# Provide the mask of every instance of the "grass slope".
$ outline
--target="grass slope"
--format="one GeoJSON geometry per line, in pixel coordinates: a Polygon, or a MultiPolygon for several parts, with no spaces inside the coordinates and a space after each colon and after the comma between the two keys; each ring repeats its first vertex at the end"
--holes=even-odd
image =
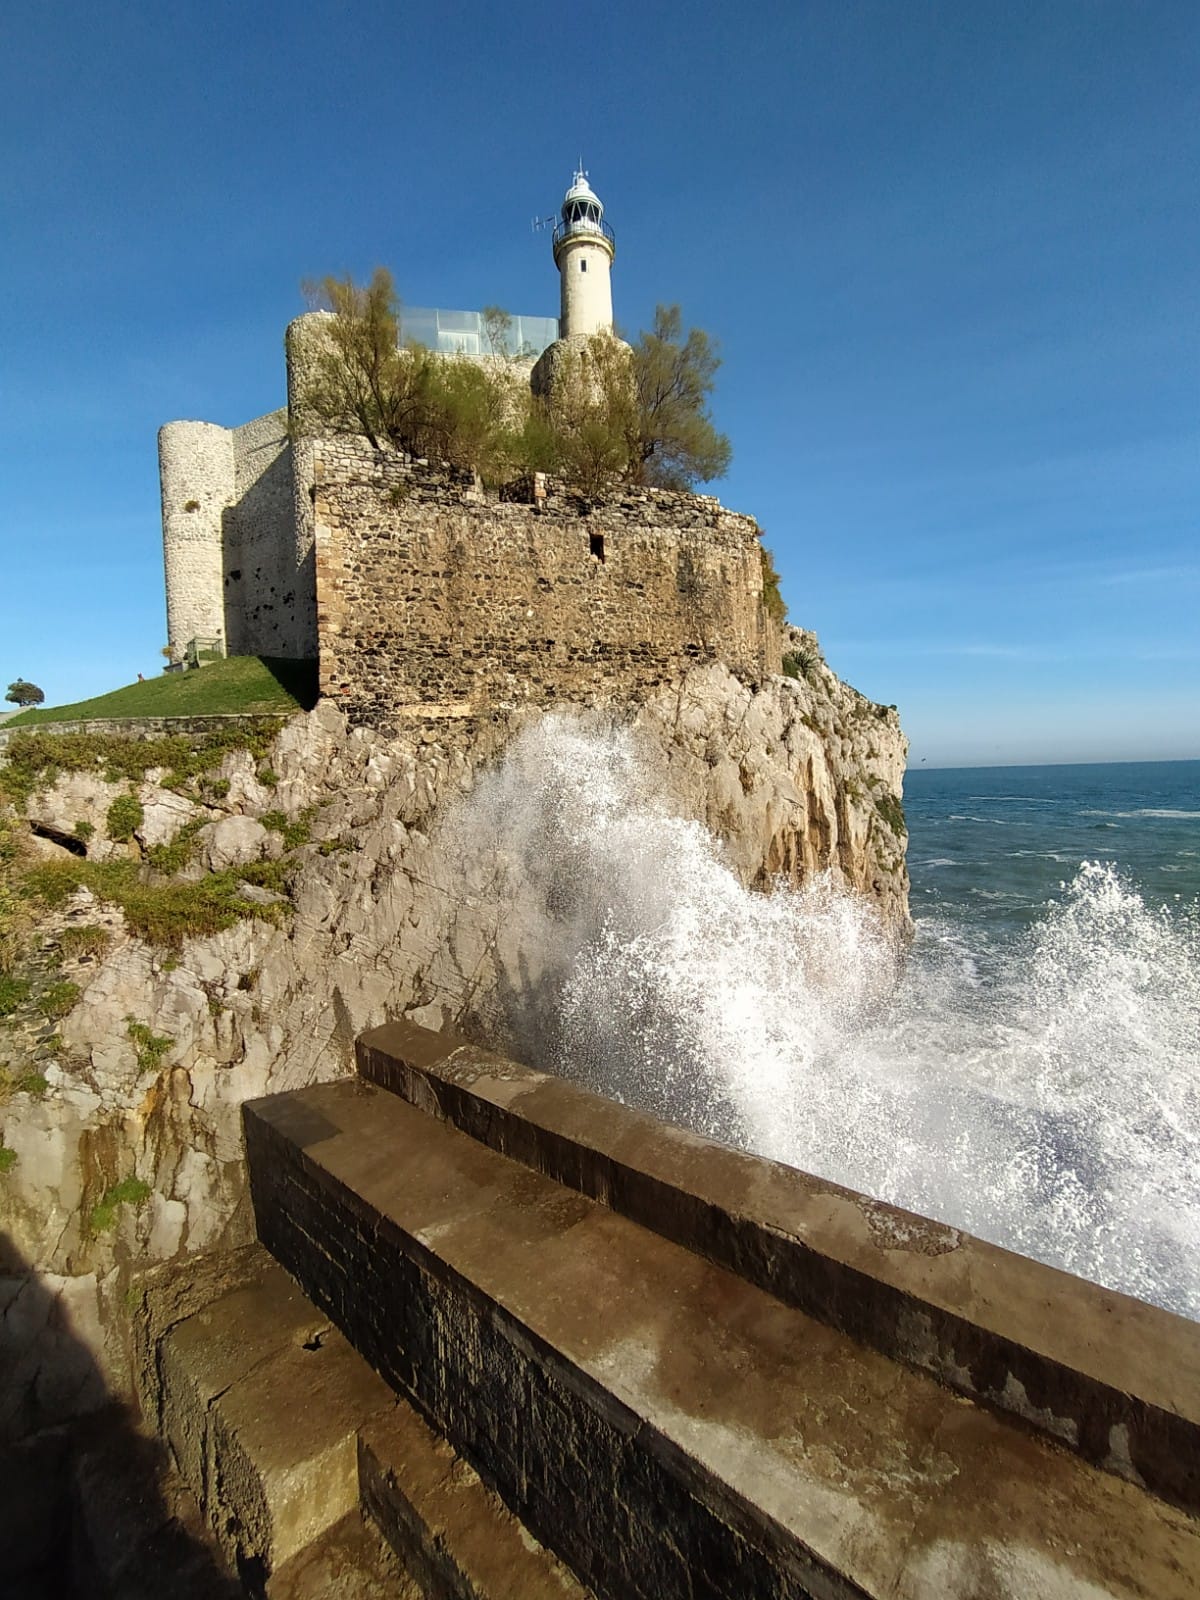
{"type": "Polygon", "coordinates": [[[317,666],[316,661],[244,656],[215,661],[196,669],[138,682],[97,697],[68,705],[27,710],[3,723],[5,728],[30,727],[49,722],[110,718],[193,716],[241,713],[255,715],[311,709],[317,697],[317,666]]]}

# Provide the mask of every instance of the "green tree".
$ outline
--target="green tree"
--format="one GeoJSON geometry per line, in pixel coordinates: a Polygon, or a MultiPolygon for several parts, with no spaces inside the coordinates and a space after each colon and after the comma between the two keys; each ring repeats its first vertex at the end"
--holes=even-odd
{"type": "Polygon", "coordinates": [[[686,489],[724,475],[733,456],[728,438],[716,430],[707,408],[720,358],[706,331],[694,328],[684,333],[679,306],[657,306],[652,331],[642,333],[633,349],[632,367],[637,409],[637,436],[631,464],[632,476],[644,483],[672,489],[686,489]]]}
{"type": "Polygon", "coordinates": [[[7,693],[5,697],[6,701],[14,703],[23,708],[39,705],[43,703],[45,699],[44,691],[36,685],[24,679],[19,678],[13,682],[9,684],[7,693]]]}
{"type": "Polygon", "coordinates": [[[421,388],[427,363],[409,358],[399,348],[399,302],[390,272],[380,267],[366,286],[356,285],[351,278],[328,277],[305,285],[306,296],[315,308],[333,312],[326,335],[300,397],[301,426],[316,422],[336,430],[362,433],[376,449],[387,443],[405,445],[417,424],[421,409],[421,388]]]}
{"type": "Polygon", "coordinates": [[[505,353],[513,319],[499,307],[487,307],[485,330],[497,362],[486,368],[468,359],[439,355],[416,343],[399,347],[400,304],[389,271],[377,268],[368,286],[357,285],[350,279],[325,278],[304,288],[311,305],[334,313],[301,393],[299,425],[304,430],[316,424],[338,431],[363,434],[377,450],[386,445],[478,470],[488,481],[500,481],[520,467],[520,441],[529,407],[528,388],[505,353]]]}
{"type": "Polygon", "coordinates": [[[604,332],[560,350],[549,394],[532,401],[520,361],[511,355],[512,317],[495,305],[482,312],[484,333],[493,360],[485,364],[439,355],[415,344],[399,348],[400,307],[390,272],[378,267],[367,286],[331,276],[305,287],[311,304],[333,312],[299,397],[297,426],[363,434],[376,449],[386,445],[478,470],[486,480],[498,484],[522,469],[556,472],[590,496],[616,480],[684,490],[724,474],[732,457],[728,439],[715,428],[707,408],[720,358],[704,330],[684,330],[679,306],[658,306],[652,331],[642,333],[633,349],[604,332]]]}

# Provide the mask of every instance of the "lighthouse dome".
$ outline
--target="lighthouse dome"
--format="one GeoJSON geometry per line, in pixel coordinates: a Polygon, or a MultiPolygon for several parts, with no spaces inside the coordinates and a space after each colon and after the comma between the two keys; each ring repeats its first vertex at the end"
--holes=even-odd
{"type": "Polygon", "coordinates": [[[564,232],[587,231],[603,232],[604,206],[589,184],[586,173],[581,169],[576,171],[572,185],[567,191],[561,208],[562,228],[564,232]]]}

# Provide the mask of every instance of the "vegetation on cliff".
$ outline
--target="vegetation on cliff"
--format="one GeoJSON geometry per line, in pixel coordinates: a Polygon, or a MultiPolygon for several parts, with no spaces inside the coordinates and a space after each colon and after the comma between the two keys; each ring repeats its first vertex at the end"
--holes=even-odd
{"type": "Polygon", "coordinates": [[[485,480],[499,483],[533,470],[553,472],[591,492],[608,480],[684,490],[722,475],[732,459],[729,440],[715,428],[707,407],[720,361],[714,344],[702,329],[684,330],[678,306],[658,306],[653,327],[629,347],[604,332],[563,350],[547,394],[531,395],[525,366],[503,355],[505,313],[488,308],[493,356],[487,363],[444,358],[416,344],[399,347],[399,304],[390,273],[380,267],[365,287],[347,279],[327,278],[309,288],[310,300],[332,312],[327,339],[301,392],[293,425],[302,432],[317,426],[362,434],[377,448],[385,444],[480,471],[485,480]]]}

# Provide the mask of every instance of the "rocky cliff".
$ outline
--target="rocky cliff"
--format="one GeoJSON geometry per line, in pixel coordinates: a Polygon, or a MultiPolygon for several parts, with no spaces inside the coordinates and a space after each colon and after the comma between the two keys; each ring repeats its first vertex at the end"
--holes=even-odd
{"type": "MultiPolygon", "coordinates": [[[[466,736],[451,725],[388,738],[348,725],[327,702],[253,748],[231,749],[199,776],[100,757],[30,780],[8,832],[15,900],[30,907],[0,1024],[0,1117],[5,1258],[0,1264],[0,1345],[9,1377],[0,1437],[14,1438],[96,1404],[106,1383],[124,1388],[120,1307],[132,1266],[246,1238],[251,1231],[242,1169],[241,1102],[348,1072],[356,1033],[395,1016],[521,1039],[523,1011],[540,998],[529,978],[531,933],[496,868],[508,844],[454,827],[484,780],[541,721],[537,712],[490,720],[466,736]]],[[[906,745],[894,709],[874,705],[834,677],[810,635],[793,633],[785,646],[791,673],[750,689],[717,664],[697,669],[632,712],[585,714],[582,729],[618,724],[637,749],[646,793],[656,805],[703,824],[721,841],[727,866],[748,886],[804,882],[820,872],[869,898],[900,944],[907,929],[905,838],[900,796],[906,745]]],[[[526,766],[514,784],[537,784],[526,766]]]]}

